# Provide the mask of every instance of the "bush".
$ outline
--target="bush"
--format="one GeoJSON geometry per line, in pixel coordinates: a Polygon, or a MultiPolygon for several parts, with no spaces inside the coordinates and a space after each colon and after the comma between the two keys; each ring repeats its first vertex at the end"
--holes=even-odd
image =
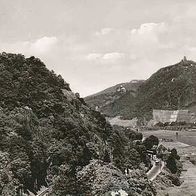
{"type": "Polygon", "coordinates": [[[146,138],[143,142],[143,143],[147,150],[153,149],[151,148],[155,145],[157,145],[158,147],[159,141],[159,140],[156,136],[152,135],[150,135],[150,136],[146,138]]]}
{"type": "Polygon", "coordinates": [[[166,167],[170,170],[172,174],[180,173],[182,169],[182,165],[179,160],[180,160],[180,157],[177,153],[177,151],[174,147],[171,151],[171,152],[167,160],[166,161],[166,167]]]}

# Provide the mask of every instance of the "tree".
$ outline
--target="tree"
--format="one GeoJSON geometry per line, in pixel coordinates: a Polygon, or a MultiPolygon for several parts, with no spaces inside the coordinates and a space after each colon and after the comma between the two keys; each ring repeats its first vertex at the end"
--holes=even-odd
{"type": "Polygon", "coordinates": [[[110,191],[123,189],[124,190],[128,190],[129,186],[127,179],[119,169],[110,163],[105,163],[102,161],[96,160],[92,160],[89,165],[86,166],[81,170],[77,173],[77,178],[80,185],[79,195],[105,195],[106,192],[110,191]]]}
{"type": "Polygon", "coordinates": [[[159,140],[156,136],[152,135],[150,135],[150,136],[146,138],[143,142],[143,143],[148,151],[149,150],[155,145],[158,145],[159,144],[159,140]]]}
{"type": "Polygon", "coordinates": [[[174,147],[171,151],[171,156],[178,160],[180,160],[180,156],[178,154],[176,149],[174,147]]]}
{"type": "Polygon", "coordinates": [[[171,172],[171,173],[175,174],[177,172],[177,168],[175,158],[171,155],[170,154],[166,162],[166,166],[171,172]]]}
{"type": "Polygon", "coordinates": [[[180,157],[177,153],[177,151],[174,147],[171,151],[171,152],[166,162],[166,166],[171,172],[172,173],[174,174],[178,172],[180,173],[182,168],[182,164],[179,162],[180,158],[180,157]]]}
{"type": "Polygon", "coordinates": [[[51,195],[65,196],[66,195],[77,195],[78,191],[78,187],[76,178],[75,173],[75,172],[71,166],[66,164],[64,164],[59,167],[59,175],[54,178],[54,186],[52,187],[52,191],[51,195]]]}

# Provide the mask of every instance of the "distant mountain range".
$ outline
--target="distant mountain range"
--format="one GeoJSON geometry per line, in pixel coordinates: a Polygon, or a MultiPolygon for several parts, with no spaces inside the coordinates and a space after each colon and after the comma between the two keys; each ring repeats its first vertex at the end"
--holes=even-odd
{"type": "Polygon", "coordinates": [[[152,118],[152,110],[155,109],[188,109],[194,113],[196,110],[196,63],[193,61],[187,60],[186,57],[178,63],[162,68],[155,73],[148,79],[146,81],[136,80],[126,83],[119,84],[115,86],[109,88],[96,94],[86,97],[85,100],[91,107],[96,108],[106,115],[111,117],[119,115],[126,119],[131,119],[135,117],[148,120],[152,118]],[[119,87],[121,89],[119,92],[119,87]]]}

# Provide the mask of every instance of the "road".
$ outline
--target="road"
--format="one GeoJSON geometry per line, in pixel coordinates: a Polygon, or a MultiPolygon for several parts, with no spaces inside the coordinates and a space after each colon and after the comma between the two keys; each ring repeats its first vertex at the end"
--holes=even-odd
{"type": "Polygon", "coordinates": [[[46,196],[48,194],[49,190],[49,188],[45,188],[43,191],[36,195],[37,196],[46,196]]]}
{"type": "Polygon", "coordinates": [[[147,176],[150,181],[152,181],[160,174],[162,170],[165,165],[166,164],[162,161],[160,161],[157,166],[154,161],[153,163],[153,167],[147,172],[147,176]]]}

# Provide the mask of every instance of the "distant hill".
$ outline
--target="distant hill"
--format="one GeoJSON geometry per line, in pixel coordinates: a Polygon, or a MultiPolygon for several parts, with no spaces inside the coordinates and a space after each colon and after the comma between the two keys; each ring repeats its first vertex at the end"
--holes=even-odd
{"type": "Polygon", "coordinates": [[[132,81],[125,83],[121,83],[114,86],[108,88],[95,94],[89,96],[85,98],[85,100],[91,107],[95,109],[96,107],[97,106],[98,106],[100,111],[102,111],[102,108],[110,107],[110,105],[115,103],[116,101],[121,99],[126,93],[131,94],[134,98],[139,86],[145,81],[141,80],[132,80],[132,81]]]}
{"type": "Polygon", "coordinates": [[[185,59],[178,63],[161,69],[154,74],[142,85],[139,87],[137,95],[137,99],[135,103],[135,107],[137,111],[137,116],[144,116],[148,119],[150,118],[152,113],[152,109],[167,109],[171,110],[180,109],[188,109],[193,111],[196,104],[196,63],[185,59]]]}
{"type": "MultiPolygon", "coordinates": [[[[126,119],[131,119],[135,117],[148,120],[152,118],[152,109],[188,109],[194,112],[196,111],[196,62],[188,60],[187,61],[185,57],[182,61],[173,65],[162,68],[155,73],[148,79],[145,81],[140,82],[133,94],[131,90],[129,90],[117,99],[114,99],[114,101],[106,105],[100,107],[100,111],[109,116],[115,116],[120,115],[126,119]]],[[[85,100],[88,104],[92,105],[93,100],[88,98],[85,100]]],[[[99,95],[94,98],[96,101],[99,97],[99,95]]],[[[98,101],[95,103],[99,103],[98,101]]],[[[93,96],[90,97],[93,98],[93,96]]]]}

